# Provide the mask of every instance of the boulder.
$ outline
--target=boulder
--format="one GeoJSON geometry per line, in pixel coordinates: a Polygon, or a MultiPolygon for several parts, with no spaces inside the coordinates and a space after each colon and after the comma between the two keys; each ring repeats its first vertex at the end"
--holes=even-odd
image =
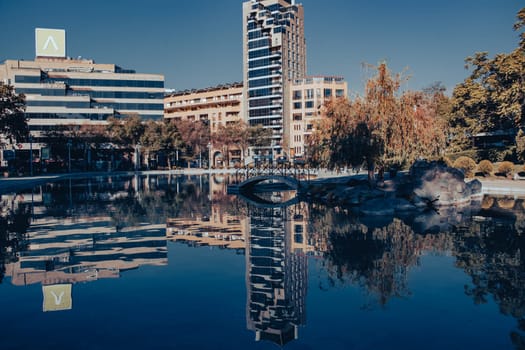
{"type": "Polygon", "coordinates": [[[466,183],[462,172],[457,169],[448,167],[443,162],[437,162],[417,161],[410,170],[410,175],[412,179],[413,189],[413,197],[416,198],[415,202],[425,201],[435,206],[443,206],[461,204],[470,202],[473,194],[481,193],[481,183],[476,180],[466,183]]]}

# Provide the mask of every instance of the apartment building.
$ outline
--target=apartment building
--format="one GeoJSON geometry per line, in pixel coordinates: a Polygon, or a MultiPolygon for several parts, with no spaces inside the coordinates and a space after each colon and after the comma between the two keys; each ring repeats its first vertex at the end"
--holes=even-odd
{"type": "Polygon", "coordinates": [[[251,126],[260,124],[273,130],[273,137],[271,150],[259,150],[260,153],[272,153],[274,159],[288,149],[288,141],[286,131],[289,127],[289,119],[285,116],[290,115],[289,104],[288,87],[294,80],[304,78],[306,74],[306,47],[304,33],[304,13],[302,5],[297,5],[294,0],[251,0],[243,3],[243,48],[244,96],[246,108],[245,119],[251,126]]]}
{"type": "Polygon", "coordinates": [[[304,157],[310,136],[315,129],[317,124],[322,117],[321,107],[328,101],[335,98],[347,97],[348,93],[347,82],[341,77],[317,76],[319,77],[309,77],[294,80],[290,87],[290,92],[291,98],[288,102],[291,113],[289,133],[289,156],[297,158],[304,157]]]}
{"type": "MultiPolygon", "coordinates": [[[[243,84],[239,82],[235,83],[225,84],[213,87],[180,91],[167,94],[164,99],[164,118],[173,120],[175,122],[183,120],[196,121],[204,121],[209,125],[211,134],[217,132],[221,126],[227,127],[242,121],[242,116],[244,108],[243,100],[242,96],[243,92],[243,84]]],[[[212,164],[214,166],[221,166],[225,158],[230,161],[230,165],[241,162],[241,158],[242,152],[238,149],[229,149],[229,156],[225,157],[222,150],[212,143],[210,148],[212,164]]]]}

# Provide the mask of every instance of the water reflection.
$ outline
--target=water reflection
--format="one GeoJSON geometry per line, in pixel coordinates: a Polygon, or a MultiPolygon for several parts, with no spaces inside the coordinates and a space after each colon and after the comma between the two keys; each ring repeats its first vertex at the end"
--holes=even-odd
{"type": "MultiPolygon", "coordinates": [[[[523,198],[489,197],[469,208],[433,211],[400,217],[359,217],[349,208],[333,208],[300,202],[287,206],[271,206],[244,200],[227,194],[228,177],[140,176],[63,180],[14,195],[1,196],[0,235],[0,278],[18,286],[42,284],[43,311],[69,310],[73,307],[72,292],[76,284],[120,277],[126,271],[147,265],[167,266],[169,241],[197,248],[205,246],[232,250],[245,258],[246,326],[257,341],[268,341],[282,346],[303,337],[301,328],[307,328],[307,297],[313,288],[330,291],[346,286],[358,286],[367,297],[361,305],[364,310],[386,309],[393,299],[410,299],[414,293],[410,277],[413,271],[421,267],[421,258],[430,255],[453,257],[456,266],[470,278],[463,291],[476,305],[495,302],[501,314],[515,318],[515,327],[509,330],[509,339],[516,349],[525,349],[525,202],[523,198]],[[309,285],[309,263],[320,267],[319,285],[309,285]]],[[[276,192],[264,194],[285,204],[295,193],[276,192]]]]}

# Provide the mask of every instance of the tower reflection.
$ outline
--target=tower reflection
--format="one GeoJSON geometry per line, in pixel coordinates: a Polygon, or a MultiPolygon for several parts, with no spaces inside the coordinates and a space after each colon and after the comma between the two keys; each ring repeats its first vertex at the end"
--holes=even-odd
{"type": "Polygon", "coordinates": [[[306,324],[306,312],[305,305],[307,286],[307,260],[306,253],[309,249],[306,243],[306,221],[299,204],[292,207],[261,208],[253,207],[249,208],[249,220],[246,241],[247,326],[248,329],[254,331],[256,340],[267,340],[282,346],[293,340],[298,338],[298,327],[306,324]]]}

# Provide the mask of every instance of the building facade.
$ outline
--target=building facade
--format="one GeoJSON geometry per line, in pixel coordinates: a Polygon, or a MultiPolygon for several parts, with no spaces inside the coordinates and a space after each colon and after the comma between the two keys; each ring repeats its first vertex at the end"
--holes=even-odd
{"type": "MultiPolygon", "coordinates": [[[[204,121],[209,124],[211,134],[217,132],[221,126],[226,127],[233,125],[242,121],[242,115],[244,110],[243,95],[243,83],[232,83],[206,88],[180,91],[167,94],[164,99],[164,118],[173,120],[175,122],[183,120],[194,121],[204,121]]],[[[225,158],[231,162],[228,166],[241,162],[241,158],[242,152],[238,149],[233,148],[228,150],[229,154],[226,158],[223,153],[225,150],[220,149],[211,142],[210,157],[213,166],[221,166],[225,158]]]]}
{"type": "Polygon", "coordinates": [[[348,89],[346,81],[341,77],[321,77],[309,77],[302,79],[296,79],[290,86],[290,91],[291,99],[288,101],[291,112],[291,117],[289,133],[289,156],[302,159],[305,155],[310,136],[315,129],[317,124],[322,117],[322,112],[321,107],[328,101],[332,99],[346,97],[348,93],[348,89]]]}
{"type": "Polygon", "coordinates": [[[296,79],[302,79],[306,74],[306,47],[304,33],[304,13],[302,5],[295,4],[295,0],[251,0],[243,3],[243,51],[244,95],[246,108],[245,119],[252,126],[260,124],[273,130],[272,148],[271,153],[274,157],[281,154],[288,149],[288,142],[286,130],[289,129],[289,105],[288,86],[296,79]]]}
{"type": "Polygon", "coordinates": [[[16,146],[20,150],[39,149],[45,142],[45,132],[56,130],[57,126],[70,125],[89,125],[106,124],[109,117],[119,118],[131,115],[138,115],[143,119],[161,120],[163,116],[164,76],[159,74],[139,74],[132,70],[122,68],[114,64],[97,64],[92,60],[79,58],[73,59],[65,56],[65,32],[61,30],[47,29],[36,29],[36,58],[32,60],[7,60],[0,65],[0,82],[14,86],[16,94],[24,94],[26,99],[26,115],[33,142],[33,144],[21,143],[16,146]]]}

